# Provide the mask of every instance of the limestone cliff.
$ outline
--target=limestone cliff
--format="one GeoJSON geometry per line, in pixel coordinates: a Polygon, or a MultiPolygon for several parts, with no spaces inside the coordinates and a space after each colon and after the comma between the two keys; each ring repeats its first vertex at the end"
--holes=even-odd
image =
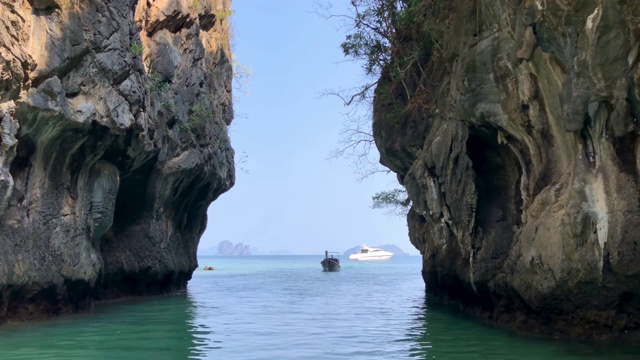
{"type": "Polygon", "coordinates": [[[414,9],[414,21],[399,30],[399,41],[394,44],[394,66],[388,66],[380,78],[374,108],[374,132],[382,163],[397,173],[413,204],[408,216],[411,242],[423,253],[423,272],[429,296],[459,303],[490,318],[512,325],[526,325],[530,329],[588,337],[636,333],[640,330],[640,139],[640,68],[637,63],[640,40],[640,4],[633,0],[422,0],[414,9]]]}
{"type": "Polygon", "coordinates": [[[235,244],[230,241],[226,240],[219,243],[217,249],[217,255],[228,256],[246,256],[251,255],[250,245],[246,245],[242,242],[237,242],[239,243],[235,244]]]}
{"type": "Polygon", "coordinates": [[[233,152],[226,131],[233,118],[231,99],[231,66],[228,30],[229,0],[96,0],[0,0],[0,126],[2,137],[0,152],[0,322],[81,309],[96,299],[165,292],[183,288],[197,266],[196,251],[198,240],[205,228],[207,205],[234,184],[233,152]]]}

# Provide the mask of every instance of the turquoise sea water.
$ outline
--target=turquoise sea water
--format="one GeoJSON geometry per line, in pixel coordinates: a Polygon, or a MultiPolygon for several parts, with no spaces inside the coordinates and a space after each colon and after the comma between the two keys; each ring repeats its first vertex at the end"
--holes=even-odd
{"type": "Polygon", "coordinates": [[[599,345],[543,339],[513,334],[426,304],[419,257],[395,257],[383,262],[356,262],[342,259],[342,271],[333,273],[321,272],[320,256],[200,257],[200,267],[208,265],[217,267],[214,271],[196,271],[186,293],[99,306],[91,312],[36,323],[16,324],[0,327],[0,359],[333,359],[640,359],[640,348],[631,346],[599,345]]]}

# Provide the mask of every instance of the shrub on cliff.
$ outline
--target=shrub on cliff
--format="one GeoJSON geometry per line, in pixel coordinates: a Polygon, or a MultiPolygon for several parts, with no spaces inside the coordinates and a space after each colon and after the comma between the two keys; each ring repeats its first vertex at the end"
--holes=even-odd
{"type": "Polygon", "coordinates": [[[405,189],[395,189],[387,191],[381,191],[375,194],[372,198],[372,202],[371,209],[386,209],[389,214],[402,216],[406,216],[408,210],[411,205],[411,202],[405,189]]]}
{"type": "MultiPolygon", "coordinates": [[[[346,111],[344,124],[338,148],[334,150],[330,157],[335,158],[344,156],[352,158],[357,176],[362,179],[379,172],[389,172],[371,156],[371,150],[375,143],[372,128],[371,114],[374,92],[387,103],[397,105],[389,113],[391,118],[399,120],[411,99],[421,90],[420,81],[424,74],[423,67],[429,60],[434,45],[423,20],[424,12],[424,0],[349,0],[349,14],[335,14],[329,5],[320,6],[315,10],[324,19],[337,19],[342,27],[348,29],[345,39],[340,45],[343,53],[346,57],[362,63],[362,69],[369,80],[360,86],[351,89],[326,91],[324,95],[333,95],[339,97],[350,110],[346,111]],[[392,80],[383,86],[378,81],[384,73],[392,80]]],[[[408,208],[405,197],[401,199],[401,193],[406,194],[405,189],[395,189],[388,191],[382,191],[373,196],[372,208],[387,208],[389,213],[405,215],[408,208]]]]}
{"type": "Polygon", "coordinates": [[[398,44],[402,43],[401,38],[405,36],[402,30],[417,22],[419,0],[350,0],[350,14],[335,14],[331,12],[331,7],[327,5],[321,6],[316,10],[319,15],[326,19],[336,18],[344,22],[340,25],[349,29],[348,33],[340,46],[345,56],[354,60],[362,62],[362,67],[365,74],[374,80],[359,87],[357,91],[333,92],[332,94],[341,97],[346,106],[355,105],[364,102],[370,105],[373,91],[384,68],[391,67],[392,73],[401,74],[418,59],[419,51],[410,51],[404,56],[398,56],[394,53],[398,44]]]}

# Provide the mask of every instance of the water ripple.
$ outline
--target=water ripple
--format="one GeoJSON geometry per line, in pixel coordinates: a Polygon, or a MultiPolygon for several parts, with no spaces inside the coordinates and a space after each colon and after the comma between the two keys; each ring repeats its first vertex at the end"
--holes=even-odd
{"type": "Polygon", "coordinates": [[[339,273],[322,273],[318,257],[262,257],[224,258],[209,258],[200,263],[215,264],[216,271],[196,271],[186,294],[101,306],[91,313],[36,323],[0,327],[0,359],[256,359],[461,359],[639,359],[640,350],[629,346],[598,346],[580,343],[566,343],[516,336],[440,309],[427,307],[420,270],[420,258],[399,257],[380,263],[345,262],[339,273]]]}

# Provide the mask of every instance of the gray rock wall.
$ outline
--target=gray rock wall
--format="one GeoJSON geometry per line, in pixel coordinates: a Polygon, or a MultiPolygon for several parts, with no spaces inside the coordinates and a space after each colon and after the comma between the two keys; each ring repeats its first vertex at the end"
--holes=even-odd
{"type": "Polygon", "coordinates": [[[423,253],[425,282],[431,297],[451,301],[494,320],[532,330],[584,337],[605,337],[639,333],[640,325],[640,140],[637,118],[640,114],[640,68],[637,63],[640,46],[640,4],[631,0],[526,0],[424,1],[420,6],[418,26],[408,28],[394,48],[396,60],[421,43],[422,57],[405,76],[402,88],[387,69],[379,81],[374,112],[374,131],[382,163],[397,173],[401,183],[406,186],[413,205],[408,217],[411,242],[423,253]]]}
{"type": "Polygon", "coordinates": [[[228,18],[229,0],[83,1],[55,0],[0,0],[0,126],[2,137],[0,152],[0,322],[82,309],[96,299],[160,293],[184,288],[197,264],[196,253],[198,241],[206,226],[206,210],[209,204],[234,184],[233,150],[226,131],[233,118],[231,98],[232,65],[230,60],[228,18]]]}

